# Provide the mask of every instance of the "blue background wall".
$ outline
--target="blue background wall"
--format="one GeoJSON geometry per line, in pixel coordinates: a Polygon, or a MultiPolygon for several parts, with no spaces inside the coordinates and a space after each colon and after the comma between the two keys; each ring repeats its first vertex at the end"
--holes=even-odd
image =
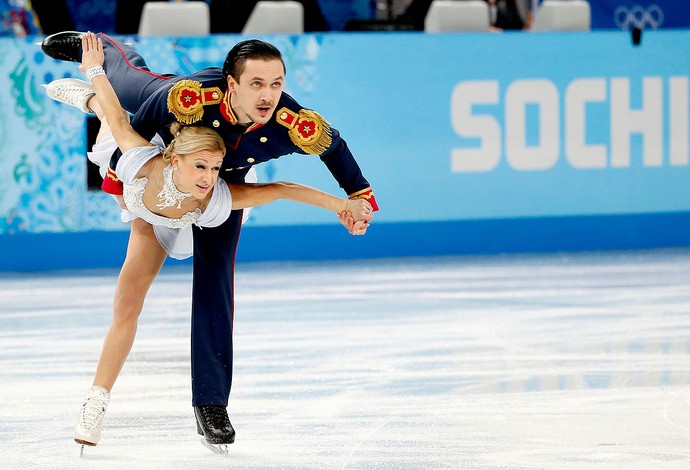
{"type": "MultiPolygon", "coordinates": [[[[358,33],[267,37],[283,51],[288,69],[287,91],[303,104],[320,112],[344,135],[372,185],[382,209],[366,237],[349,237],[329,212],[285,202],[255,209],[243,232],[238,260],[312,259],[354,257],[634,248],[690,245],[690,188],[688,96],[690,32],[669,30],[645,32],[640,46],[634,47],[624,32],[425,35],[421,33],[358,33]]],[[[0,271],[119,265],[124,255],[127,233],[114,202],[102,193],[86,189],[85,118],[79,111],[48,100],[39,85],[55,78],[80,75],[75,64],[57,62],[43,56],[32,39],[5,39],[1,43],[0,103],[5,111],[0,117],[0,271]]],[[[135,43],[153,71],[179,73],[219,64],[239,36],[214,36],[210,38],[151,38],[135,43]]],[[[257,167],[260,181],[293,180],[341,194],[334,181],[317,157],[293,155],[257,167]]]]}

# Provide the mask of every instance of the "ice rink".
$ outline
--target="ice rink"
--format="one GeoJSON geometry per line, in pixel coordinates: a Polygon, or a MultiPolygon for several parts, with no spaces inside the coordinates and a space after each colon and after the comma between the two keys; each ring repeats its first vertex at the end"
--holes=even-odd
{"type": "Polygon", "coordinates": [[[277,264],[239,264],[236,273],[235,367],[229,414],[238,436],[228,458],[213,454],[198,442],[191,405],[189,345],[191,271],[189,266],[168,268],[159,276],[145,306],[133,351],[112,394],[101,443],[80,456],[72,434],[82,396],[91,383],[102,340],[110,320],[116,271],[93,271],[0,275],[0,469],[446,469],[690,469],[690,249],[597,254],[524,255],[277,264]]]}

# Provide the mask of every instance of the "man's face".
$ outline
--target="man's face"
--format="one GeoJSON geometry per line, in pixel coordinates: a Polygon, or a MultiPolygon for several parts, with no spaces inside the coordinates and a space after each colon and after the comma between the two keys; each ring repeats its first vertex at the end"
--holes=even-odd
{"type": "Polygon", "coordinates": [[[231,105],[235,115],[241,124],[255,123],[264,124],[268,122],[274,112],[280,98],[284,84],[285,76],[282,63],[279,59],[269,61],[250,59],[245,62],[244,70],[239,78],[239,83],[230,76],[228,78],[228,86],[231,93],[231,105]]]}

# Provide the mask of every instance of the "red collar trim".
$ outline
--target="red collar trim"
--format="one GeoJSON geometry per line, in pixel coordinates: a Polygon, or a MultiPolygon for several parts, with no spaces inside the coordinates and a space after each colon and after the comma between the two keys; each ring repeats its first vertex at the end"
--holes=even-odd
{"type": "MultiPolygon", "coordinates": [[[[230,124],[234,125],[238,124],[238,120],[233,111],[230,105],[230,99],[231,93],[226,92],[222,102],[219,107],[220,113],[230,124]]],[[[247,128],[245,132],[249,132],[258,129],[264,125],[255,123],[247,128]]]]}
{"type": "Polygon", "coordinates": [[[225,95],[219,109],[222,115],[229,123],[233,125],[237,124],[238,120],[234,114],[230,105],[230,100],[231,92],[226,91],[225,95]]]}

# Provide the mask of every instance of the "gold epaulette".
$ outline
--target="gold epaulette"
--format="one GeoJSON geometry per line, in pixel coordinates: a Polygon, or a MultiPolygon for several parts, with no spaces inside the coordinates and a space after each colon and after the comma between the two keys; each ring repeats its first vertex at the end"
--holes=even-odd
{"type": "Polygon", "coordinates": [[[330,147],[332,141],[331,128],[329,123],[319,114],[312,110],[302,109],[297,113],[283,106],[276,114],[276,121],[289,129],[288,133],[293,143],[308,154],[320,155],[330,147]]]}
{"type": "Polygon", "coordinates": [[[202,88],[201,83],[193,80],[181,80],[173,85],[173,87],[169,90],[167,100],[168,111],[175,115],[176,119],[185,124],[193,124],[202,118],[204,111],[204,106],[222,102],[223,94],[220,88],[216,87],[206,88],[202,88]]]}

